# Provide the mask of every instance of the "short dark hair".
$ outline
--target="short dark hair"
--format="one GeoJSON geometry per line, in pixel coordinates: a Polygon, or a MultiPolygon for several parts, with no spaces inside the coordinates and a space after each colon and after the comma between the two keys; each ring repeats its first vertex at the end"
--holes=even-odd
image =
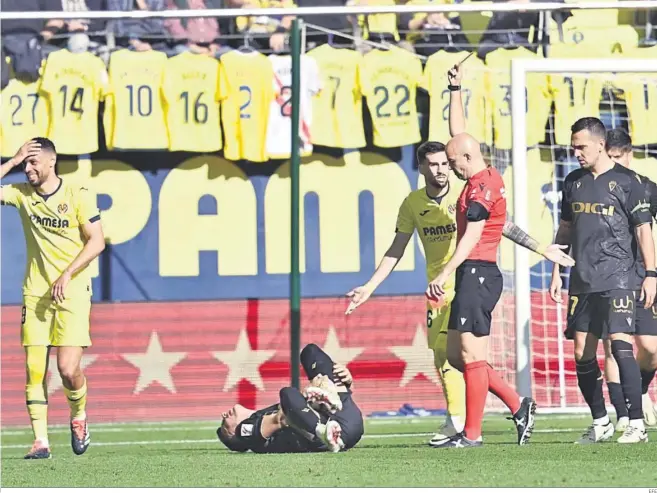
{"type": "Polygon", "coordinates": [[[54,144],[51,140],[45,137],[36,137],[32,139],[33,141],[40,144],[42,150],[48,151],[51,152],[56,155],[57,154],[55,145],[54,144]]]}
{"type": "Polygon", "coordinates": [[[608,131],[606,139],[606,150],[616,149],[620,150],[623,154],[628,153],[632,151],[632,141],[630,135],[624,130],[620,128],[616,128],[608,131]]]}
{"type": "Polygon", "coordinates": [[[427,154],[432,154],[440,152],[445,152],[445,145],[442,143],[434,141],[427,141],[419,146],[416,153],[418,164],[422,164],[426,158],[427,154]]]}
{"type": "Polygon", "coordinates": [[[226,430],[223,426],[223,421],[216,432],[219,439],[229,450],[237,452],[246,452],[248,449],[248,447],[238,439],[235,435],[229,436],[226,430]]]}
{"type": "Polygon", "coordinates": [[[573,124],[570,131],[574,134],[584,130],[588,130],[592,135],[600,138],[605,140],[607,135],[606,129],[603,123],[600,119],[593,117],[586,117],[578,120],[573,124]]]}

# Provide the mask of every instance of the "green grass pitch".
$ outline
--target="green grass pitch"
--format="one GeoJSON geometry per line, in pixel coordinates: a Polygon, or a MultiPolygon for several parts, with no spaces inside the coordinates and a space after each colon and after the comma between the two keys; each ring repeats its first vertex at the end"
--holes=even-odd
{"type": "Polygon", "coordinates": [[[267,487],[302,486],[459,487],[574,486],[657,487],[657,429],[650,429],[650,443],[634,445],[608,443],[591,446],[577,446],[572,443],[591,421],[588,417],[539,416],[531,443],[523,448],[515,445],[515,430],[510,421],[494,416],[487,419],[484,428],[486,446],[476,449],[435,450],[425,444],[441,422],[435,418],[367,420],[365,437],[356,448],[346,453],[332,454],[261,455],[228,453],[215,437],[216,422],[189,422],[154,424],[107,424],[91,423],[92,443],[85,456],[75,457],[70,448],[68,427],[54,428],[51,433],[53,456],[52,460],[26,461],[22,458],[31,443],[31,432],[26,428],[5,428],[2,433],[2,487],[185,487],[237,486],[267,487]]]}

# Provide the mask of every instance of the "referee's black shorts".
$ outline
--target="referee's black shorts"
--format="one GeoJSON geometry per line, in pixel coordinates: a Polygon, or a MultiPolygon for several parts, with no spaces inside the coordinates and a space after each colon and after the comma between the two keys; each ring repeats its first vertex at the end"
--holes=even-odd
{"type": "Polygon", "coordinates": [[[451,304],[450,312],[449,329],[472,333],[479,336],[488,336],[490,332],[493,311],[501,296],[503,288],[503,278],[496,263],[492,262],[476,260],[467,260],[456,270],[455,297],[451,304]]]}
{"type": "Polygon", "coordinates": [[[653,336],[657,336],[657,304],[655,304],[651,307],[647,309],[645,308],[643,303],[637,300],[637,305],[635,317],[635,335],[640,336],[644,335],[653,336]]]}
{"type": "MultiPolygon", "coordinates": [[[[635,291],[624,289],[615,289],[595,293],[569,294],[567,328],[565,332],[566,339],[573,339],[576,332],[591,333],[599,339],[606,339],[610,334],[619,333],[635,333],[635,321],[637,313],[637,303],[635,291]]],[[[642,314],[642,325],[645,325],[646,314],[642,314]]]]}

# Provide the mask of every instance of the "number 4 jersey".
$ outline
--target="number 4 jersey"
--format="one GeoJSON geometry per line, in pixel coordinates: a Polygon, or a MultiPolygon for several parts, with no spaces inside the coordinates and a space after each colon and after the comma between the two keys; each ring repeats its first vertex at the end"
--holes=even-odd
{"type": "MultiPolygon", "coordinates": [[[[291,118],[292,108],[291,103],[292,65],[290,56],[269,55],[269,60],[271,61],[274,73],[273,86],[275,97],[270,106],[269,120],[266,147],[269,157],[275,159],[284,159],[291,156],[291,118]]],[[[306,156],[312,154],[311,131],[313,116],[312,97],[320,91],[321,85],[316,60],[303,54],[301,58],[300,125],[299,131],[301,155],[306,156]]]]}
{"type": "Polygon", "coordinates": [[[1,93],[0,118],[1,137],[0,142],[0,151],[3,157],[12,157],[23,143],[37,136],[43,136],[47,133],[49,122],[47,107],[43,97],[39,95],[38,90],[39,82],[25,83],[13,78],[1,93]]]}
{"type": "Polygon", "coordinates": [[[41,85],[41,91],[48,99],[51,118],[48,136],[54,143],[59,153],[74,155],[91,153],[98,150],[98,103],[107,93],[108,77],[105,66],[101,59],[87,52],[81,53],[72,53],[65,49],[50,54],[47,60],[41,85]]]}
{"type": "Polygon", "coordinates": [[[222,140],[219,111],[219,63],[216,59],[203,55],[186,52],[168,59],[163,86],[167,107],[167,122],[170,143],[169,151],[214,152],[222,149],[222,140]]]}
{"type": "Polygon", "coordinates": [[[106,98],[104,117],[104,125],[107,148],[127,150],[156,149],[167,149],[169,144],[163,109],[163,98],[161,94],[161,87],[167,61],[167,55],[159,51],[137,52],[124,49],[115,52],[110,56],[109,75],[110,79],[109,92],[106,98]]]}
{"type": "Polygon", "coordinates": [[[422,65],[419,59],[413,54],[403,49],[397,48],[392,48],[388,50],[380,50],[376,49],[366,54],[364,58],[362,77],[364,92],[373,123],[374,145],[385,148],[396,147],[417,143],[421,140],[416,103],[416,91],[422,80],[422,65]]]}

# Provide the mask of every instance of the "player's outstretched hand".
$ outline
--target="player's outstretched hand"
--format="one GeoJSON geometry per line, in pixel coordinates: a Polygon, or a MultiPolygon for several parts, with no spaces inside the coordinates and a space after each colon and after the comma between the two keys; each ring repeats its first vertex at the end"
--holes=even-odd
{"type": "Polygon", "coordinates": [[[34,156],[40,152],[41,148],[41,144],[33,140],[30,140],[23,144],[16,153],[12,161],[17,165],[21,164],[27,159],[34,156]]]}
{"type": "Polygon", "coordinates": [[[460,64],[455,64],[448,72],[448,81],[450,85],[457,86],[461,85],[462,76],[463,74],[462,69],[460,64]]]}
{"type": "Polygon", "coordinates": [[[372,294],[373,290],[365,285],[354,288],[345,295],[350,299],[349,305],[345,312],[345,315],[349,315],[358,307],[362,304],[366,302],[372,294]]]}
{"type": "Polygon", "coordinates": [[[560,275],[553,275],[550,286],[549,291],[551,299],[556,303],[562,303],[562,281],[560,275]]]}
{"type": "Polygon", "coordinates": [[[345,366],[336,363],[334,366],[334,374],[339,377],[340,381],[348,388],[352,387],[353,380],[352,376],[349,370],[345,366]]]}
{"type": "Polygon", "coordinates": [[[645,277],[641,289],[640,301],[644,302],[644,307],[647,309],[651,308],[655,300],[657,289],[657,278],[651,277],[645,277]]]}
{"type": "Polygon", "coordinates": [[[55,282],[52,286],[51,291],[52,299],[59,303],[63,302],[65,298],[65,290],[67,286],[71,279],[71,275],[65,271],[55,282]]]}
{"type": "Polygon", "coordinates": [[[546,259],[551,261],[563,267],[571,267],[575,265],[575,260],[564,252],[563,250],[566,250],[570,247],[567,245],[551,244],[544,250],[543,255],[546,259]]]}

